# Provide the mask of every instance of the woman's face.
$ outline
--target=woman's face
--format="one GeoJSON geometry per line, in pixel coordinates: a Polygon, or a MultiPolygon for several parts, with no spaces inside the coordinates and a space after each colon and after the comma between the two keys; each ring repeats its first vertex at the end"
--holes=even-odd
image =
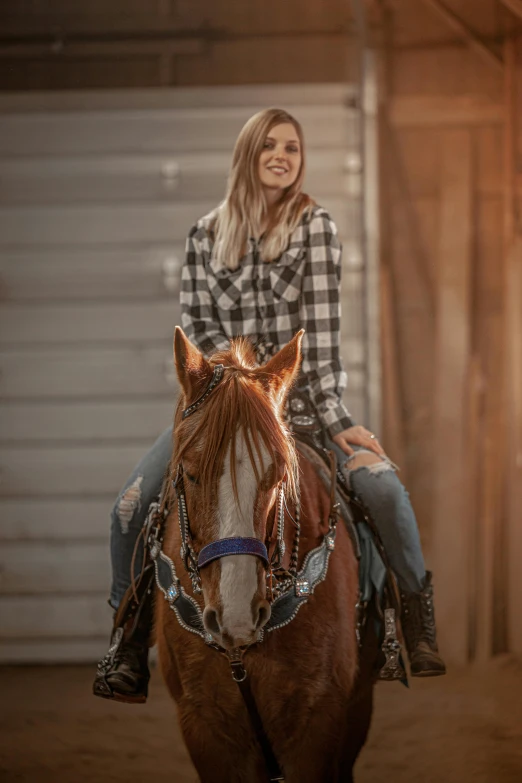
{"type": "Polygon", "coordinates": [[[277,196],[278,192],[291,186],[297,178],[301,167],[302,155],[298,135],[293,125],[288,123],[284,123],[275,126],[269,131],[259,158],[258,172],[261,183],[270,201],[277,196]]]}

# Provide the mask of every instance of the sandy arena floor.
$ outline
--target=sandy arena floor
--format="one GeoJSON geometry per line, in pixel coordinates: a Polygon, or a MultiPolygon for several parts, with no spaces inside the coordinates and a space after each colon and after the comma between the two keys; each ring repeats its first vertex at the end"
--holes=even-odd
{"type": "MultiPolygon", "coordinates": [[[[197,779],[179,735],[174,707],[167,695],[157,671],[153,673],[151,695],[147,704],[142,706],[117,705],[91,697],[90,690],[93,669],[86,667],[7,667],[0,670],[0,780],[4,783],[114,783],[118,782],[195,783],[197,779]]],[[[369,741],[359,761],[356,773],[356,783],[499,783],[522,783],[522,660],[501,658],[486,667],[453,673],[444,678],[428,681],[414,681],[409,692],[400,685],[383,683],[378,686],[375,713],[369,741]]]]}

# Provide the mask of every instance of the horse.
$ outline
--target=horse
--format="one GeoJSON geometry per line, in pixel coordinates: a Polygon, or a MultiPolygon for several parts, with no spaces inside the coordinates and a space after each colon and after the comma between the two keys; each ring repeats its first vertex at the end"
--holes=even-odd
{"type": "Polygon", "coordinates": [[[255,783],[275,779],[293,783],[351,783],[353,767],[370,727],[377,643],[372,643],[361,656],[357,639],[358,565],[351,539],[344,524],[332,520],[332,499],[311,461],[297,450],[284,418],[285,400],[300,370],[302,330],[265,365],[257,366],[252,345],[242,337],[232,341],[229,349],[206,359],[177,326],[174,339],[174,358],[181,391],[174,419],[172,460],[163,500],[163,529],[152,548],[156,566],[155,635],[161,672],[176,706],[183,739],[202,783],[255,783]],[[317,580],[295,579],[315,566],[317,580]],[[277,601],[276,571],[286,576],[277,601]],[[281,614],[284,601],[292,608],[286,620],[281,614]],[[250,694],[246,700],[239,686],[246,680],[250,694]],[[271,771],[267,753],[277,765],[271,771]]]}

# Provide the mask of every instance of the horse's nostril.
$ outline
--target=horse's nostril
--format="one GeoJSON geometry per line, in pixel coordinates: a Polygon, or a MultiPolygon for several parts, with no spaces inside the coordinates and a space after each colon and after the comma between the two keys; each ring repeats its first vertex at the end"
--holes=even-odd
{"type": "Polygon", "coordinates": [[[206,607],[203,613],[203,623],[206,631],[212,635],[218,635],[221,633],[221,629],[218,617],[217,611],[211,607],[206,607]]]}
{"type": "Polygon", "coordinates": [[[262,601],[259,606],[257,617],[255,624],[255,629],[258,630],[262,628],[268,621],[270,617],[271,611],[270,604],[266,601],[262,601]]]}

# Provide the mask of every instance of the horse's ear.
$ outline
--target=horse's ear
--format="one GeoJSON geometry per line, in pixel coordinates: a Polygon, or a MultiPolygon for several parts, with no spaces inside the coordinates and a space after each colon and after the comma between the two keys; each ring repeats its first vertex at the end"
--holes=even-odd
{"type": "Polygon", "coordinates": [[[264,383],[268,385],[269,390],[273,395],[279,404],[283,403],[289,391],[299,372],[301,361],[301,344],[305,329],[301,329],[292,339],[292,340],[270,359],[267,364],[257,370],[257,372],[264,383]]]}
{"type": "Polygon", "coordinates": [[[197,348],[190,342],[181,328],[176,325],[174,336],[174,361],[177,374],[181,388],[188,403],[196,399],[208,383],[213,373],[212,367],[197,348]]]}

